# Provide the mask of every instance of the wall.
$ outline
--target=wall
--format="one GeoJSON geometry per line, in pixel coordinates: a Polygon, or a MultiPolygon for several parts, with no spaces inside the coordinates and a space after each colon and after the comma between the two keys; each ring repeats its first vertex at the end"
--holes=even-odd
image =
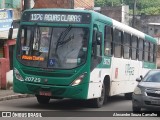
{"type": "Polygon", "coordinates": [[[141,16],[136,16],[136,18],[135,22],[136,20],[135,24],[136,22],[135,27],[136,28],[141,31],[145,33],[150,34],[152,36],[153,36],[148,30],[148,23],[160,23],[159,19],[160,21],[160,15],[139,15],[141,16]]]}
{"type": "Polygon", "coordinates": [[[35,0],[35,3],[34,8],[70,8],[71,7],[70,0],[35,0]]]}
{"type": "MultiPolygon", "coordinates": [[[[71,7],[72,3],[71,5],[72,0],[35,0],[35,3],[34,8],[71,8],[71,7]]],[[[74,8],[83,8],[92,9],[94,6],[94,0],[73,0],[74,4],[74,8]]]]}
{"type": "Polygon", "coordinates": [[[125,6],[110,7],[102,7],[99,9],[97,9],[97,11],[105,15],[114,19],[127,25],[129,25],[129,6],[125,5],[127,6],[123,5],[125,6]]]}
{"type": "Polygon", "coordinates": [[[82,8],[93,9],[94,5],[94,0],[74,0],[74,2],[75,6],[73,7],[78,8],[82,8]]]}
{"type": "Polygon", "coordinates": [[[122,15],[121,12],[121,8],[122,10],[121,6],[117,7],[102,7],[100,13],[101,13],[116,20],[120,22],[121,22],[122,15]]]}

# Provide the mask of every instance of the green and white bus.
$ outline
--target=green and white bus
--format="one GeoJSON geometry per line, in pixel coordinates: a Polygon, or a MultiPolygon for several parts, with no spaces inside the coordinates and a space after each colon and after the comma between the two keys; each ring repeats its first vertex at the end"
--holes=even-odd
{"type": "Polygon", "coordinates": [[[27,10],[23,13],[21,18],[14,58],[14,92],[25,94],[35,94],[39,103],[44,104],[48,103],[51,98],[55,99],[66,98],[90,100],[94,107],[101,107],[105,102],[109,96],[111,96],[124,93],[127,98],[130,97],[137,83],[135,79],[141,75],[143,76],[148,70],[156,68],[156,40],[150,36],[101,14],[91,10],[59,9],[30,9],[32,10],[27,10]]]}

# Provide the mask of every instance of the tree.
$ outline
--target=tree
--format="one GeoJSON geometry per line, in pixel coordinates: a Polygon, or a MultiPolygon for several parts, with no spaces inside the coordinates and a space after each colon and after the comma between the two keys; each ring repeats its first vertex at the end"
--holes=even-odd
{"type": "MultiPolygon", "coordinates": [[[[160,6],[160,0],[137,0],[136,9],[137,7],[137,9],[136,13],[141,14],[143,14],[141,13],[151,15],[160,14],[160,9],[159,4],[160,6]]],[[[120,6],[122,4],[129,5],[129,7],[132,11],[133,10],[134,4],[134,0],[95,0],[95,6],[101,7],[104,6],[120,6]]]]}
{"type": "Polygon", "coordinates": [[[106,6],[117,6],[121,5],[121,1],[123,0],[95,0],[95,6],[99,7],[106,6]]]}

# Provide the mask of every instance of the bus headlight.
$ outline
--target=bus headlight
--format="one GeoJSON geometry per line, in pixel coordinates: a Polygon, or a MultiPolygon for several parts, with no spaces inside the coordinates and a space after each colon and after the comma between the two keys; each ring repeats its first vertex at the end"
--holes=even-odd
{"type": "Polygon", "coordinates": [[[22,77],[19,72],[15,67],[14,69],[14,74],[17,80],[24,81],[23,77],[22,77]]]}
{"type": "Polygon", "coordinates": [[[85,74],[83,74],[81,75],[71,83],[71,86],[75,86],[80,84],[85,76],[85,74]]]}
{"type": "Polygon", "coordinates": [[[136,87],[134,91],[134,94],[142,94],[141,89],[138,87],[136,87]]]}

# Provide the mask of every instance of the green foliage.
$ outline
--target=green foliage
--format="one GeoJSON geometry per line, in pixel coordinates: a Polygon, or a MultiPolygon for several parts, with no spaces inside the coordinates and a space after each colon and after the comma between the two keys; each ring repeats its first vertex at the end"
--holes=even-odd
{"type": "MultiPolygon", "coordinates": [[[[140,14],[144,13],[142,14],[153,15],[160,14],[160,0],[136,0],[136,6],[137,11],[136,13],[140,14]]],[[[130,10],[133,10],[134,4],[134,2],[135,0],[95,0],[95,6],[100,6],[98,7],[103,6],[120,6],[122,4],[129,5],[130,10]]]]}
{"type": "Polygon", "coordinates": [[[143,14],[141,13],[148,15],[155,15],[160,14],[160,7],[148,7],[150,8],[146,8],[140,11],[140,14],[143,14]]]}
{"type": "Polygon", "coordinates": [[[106,6],[117,6],[121,5],[121,1],[120,3],[121,0],[95,0],[95,6],[99,7],[106,6]]]}
{"type": "Polygon", "coordinates": [[[105,0],[95,0],[95,6],[97,7],[101,7],[105,5],[105,3],[106,5],[105,0]]]}

